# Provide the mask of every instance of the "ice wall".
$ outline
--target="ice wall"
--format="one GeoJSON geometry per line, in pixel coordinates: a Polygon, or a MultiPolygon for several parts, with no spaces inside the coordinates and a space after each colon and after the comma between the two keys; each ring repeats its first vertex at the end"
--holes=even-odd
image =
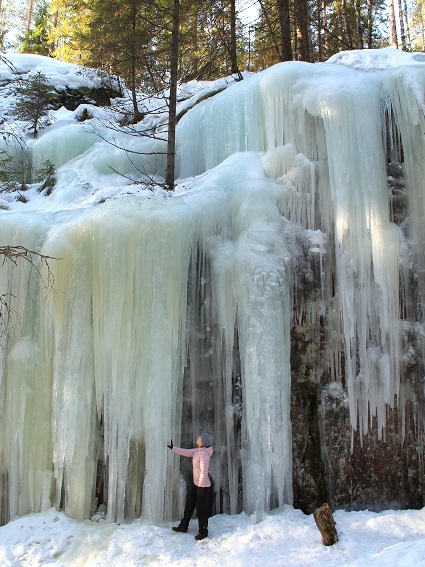
{"type": "Polygon", "coordinates": [[[130,161],[123,151],[81,132],[75,123],[67,134],[67,149],[60,148],[60,128],[51,127],[32,147],[33,159],[41,165],[47,156],[60,166],[53,195],[34,198],[34,211],[26,204],[1,213],[0,244],[20,244],[53,257],[54,291],[49,292],[27,263],[20,263],[0,269],[0,293],[12,293],[11,306],[20,315],[3,339],[0,362],[0,498],[2,521],[54,505],[78,519],[89,518],[98,503],[106,501],[108,520],[121,522],[138,516],[157,521],[180,517],[184,491],[179,460],[166,449],[168,439],[188,447],[201,430],[209,429],[215,435],[215,454],[211,465],[217,489],[216,511],[261,513],[292,502],[292,447],[290,409],[291,368],[290,361],[291,329],[308,321],[323,333],[321,367],[310,370],[319,373],[325,370],[347,390],[352,428],[364,435],[375,417],[380,435],[385,429],[387,408],[406,399],[409,385],[400,388],[400,322],[423,328],[422,306],[408,282],[413,278],[423,297],[423,186],[424,76],[423,63],[413,64],[371,70],[335,64],[286,63],[260,73],[195,106],[179,121],[177,163],[181,183],[173,195],[144,193],[107,200],[127,175],[164,172],[163,143],[132,141],[141,154],[130,161]],[[399,228],[390,217],[386,168],[389,154],[404,162],[411,220],[399,228]],[[319,293],[313,297],[304,291],[313,262],[319,275],[319,293]]]}
{"type": "Polygon", "coordinates": [[[158,521],[179,516],[179,460],[165,448],[170,436],[179,443],[183,434],[192,438],[206,425],[216,436],[215,478],[228,494],[227,509],[240,510],[238,468],[242,452],[244,508],[257,514],[291,501],[291,444],[289,410],[289,361],[288,342],[290,306],[286,280],[287,253],[284,241],[284,219],[279,215],[277,193],[270,191],[258,155],[248,154],[242,159],[225,162],[215,173],[198,181],[192,192],[151,199],[145,196],[64,213],[10,213],[2,224],[2,242],[22,242],[53,257],[54,292],[46,295],[36,278],[29,278],[22,264],[1,271],[2,283],[18,289],[12,307],[24,317],[5,341],[2,390],[3,422],[0,445],[3,469],[10,480],[2,485],[3,516],[12,517],[55,504],[77,519],[87,518],[94,510],[97,498],[105,499],[110,522],[141,516],[158,521]],[[199,335],[203,328],[195,313],[201,308],[198,293],[188,294],[188,286],[201,281],[203,262],[211,266],[204,300],[212,306],[202,323],[212,330],[218,348],[208,356],[219,375],[193,376],[194,411],[191,423],[182,422],[182,391],[186,365],[193,370],[201,351],[188,346],[188,336],[199,335]],[[233,416],[241,410],[232,401],[235,332],[242,355],[243,413],[241,433],[233,416]],[[204,413],[195,400],[201,396],[214,408],[212,416],[204,413]],[[200,383],[207,377],[210,387],[201,394],[200,383]]]}
{"type": "Polygon", "coordinates": [[[399,368],[400,348],[399,280],[400,244],[404,242],[404,234],[389,218],[386,139],[389,134],[383,108],[390,106],[395,124],[389,126],[401,131],[413,218],[412,227],[419,266],[423,260],[423,176],[423,98],[424,64],[415,60],[403,60],[408,66],[391,65],[393,54],[384,52],[377,67],[364,61],[353,68],[335,64],[313,65],[302,63],[279,65],[227,89],[211,102],[202,103],[183,118],[179,125],[178,163],[184,177],[211,166],[236,151],[263,150],[265,173],[287,187],[280,206],[284,216],[309,230],[320,231],[328,242],[328,254],[323,259],[323,302],[311,307],[301,304],[302,313],[294,313],[294,323],[306,316],[314,320],[332,305],[338,316],[328,316],[328,353],[332,374],[344,379],[348,386],[352,427],[364,434],[376,415],[380,432],[385,428],[386,407],[395,405],[399,392],[400,372],[399,368]],[[341,367],[341,353],[346,360],[341,367]]]}

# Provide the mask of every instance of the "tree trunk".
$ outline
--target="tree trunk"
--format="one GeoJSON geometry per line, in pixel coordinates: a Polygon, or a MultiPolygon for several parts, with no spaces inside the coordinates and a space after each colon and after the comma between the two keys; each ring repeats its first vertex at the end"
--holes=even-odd
{"type": "MultiPolygon", "coordinates": [[[[130,59],[131,91],[134,116],[134,123],[138,123],[141,117],[138,107],[137,96],[137,46],[135,45],[134,38],[130,48],[130,59]]],[[[133,39],[137,24],[137,13],[136,6],[132,3],[131,10],[131,25],[133,33],[133,39]]]]}
{"type": "MultiPolygon", "coordinates": [[[[55,11],[52,16],[52,27],[55,31],[56,26],[57,28],[58,16],[58,11],[55,11]]],[[[52,54],[55,50],[57,47],[57,40],[55,40],[51,42],[49,48],[49,54],[52,54]]]]}
{"type": "Polygon", "coordinates": [[[407,47],[408,51],[411,51],[411,41],[409,24],[408,17],[408,10],[406,0],[403,0],[403,4],[406,30],[407,40],[407,47]]]}
{"type": "Polygon", "coordinates": [[[29,0],[28,7],[28,11],[27,26],[26,28],[28,32],[31,28],[32,19],[33,9],[33,0],[29,0]]]}
{"type": "Polygon", "coordinates": [[[346,0],[343,0],[342,8],[343,10],[343,17],[344,21],[345,33],[340,35],[342,36],[340,37],[345,37],[347,42],[350,46],[351,50],[353,47],[353,35],[350,24],[348,14],[347,4],[346,0]]]}
{"type": "Polygon", "coordinates": [[[137,98],[137,90],[136,73],[137,75],[135,56],[132,52],[131,59],[131,92],[133,108],[134,118],[134,123],[136,123],[140,120],[141,116],[139,112],[137,98]]]}
{"type": "Polygon", "coordinates": [[[357,33],[357,45],[358,49],[364,49],[363,38],[362,15],[361,6],[361,2],[360,0],[356,0],[355,4],[356,8],[357,33]]]}
{"type": "Polygon", "coordinates": [[[290,13],[290,8],[288,0],[278,0],[277,5],[278,9],[282,43],[282,54],[281,61],[289,61],[293,59],[291,40],[290,13]]]}
{"type": "Polygon", "coordinates": [[[394,0],[390,0],[390,17],[391,39],[391,46],[394,48],[398,48],[397,31],[396,26],[395,11],[394,4],[394,0]]]}
{"type": "Polygon", "coordinates": [[[295,11],[297,23],[297,30],[299,50],[300,59],[303,61],[311,62],[310,38],[309,33],[308,15],[308,11],[307,0],[295,0],[295,11]]]}
{"type": "Polygon", "coordinates": [[[178,69],[179,39],[179,0],[174,0],[173,11],[173,17],[171,43],[170,72],[170,84],[169,107],[168,130],[167,155],[166,185],[168,190],[174,190],[175,172],[175,142],[176,120],[177,87],[178,69]]]}
{"type": "Polygon", "coordinates": [[[339,38],[339,49],[340,51],[344,49],[343,44],[343,39],[341,39],[345,37],[345,23],[344,16],[343,12],[339,11],[338,10],[336,21],[337,25],[335,28],[337,37],[339,38]]]}
{"type": "Polygon", "coordinates": [[[372,33],[373,31],[373,0],[368,0],[368,49],[372,49],[373,47],[372,43],[373,43],[372,33]]]}
{"type": "Polygon", "coordinates": [[[322,0],[323,4],[322,13],[322,28],[324,32],[323,35],[323,41],[324,59],[326,59],[329,55],[328,56],[329,50],[329,31],[327,23],[327,0],[322,0]]]}
{"type": "Polygon", "coordinates": [[[321,62],[323,54],[322,53],[322,4],[321,0],[317,0],[317,35],[318,57],[318,61],[321,62]]]}
{"type": "Polygon", "coordinates": [[[400,37],[401,41],[401,47],[403,51],[407,51],[405,32],[404,25],[404,20],[403,11],[402,0],[398,0],[399,12],[400,37]]]}
{"type": "Polygon", "coordinates": [[[237,59],[237,54],[236,31],[236,6],[235,4],[236,0],[230,0],[230,28],[231,32],[230,37],[230,46],[231,68],[231,74],[237,73],[242,79],[242,77],[238,68],[237,59]]]}
{"type": "Polygon", "coordinates": [[[324,545],[329,546],[335,544],[338,540],[338,538],[335,526],[335,522],[328,504],[324,504],[324,505],[316,509],[313,513],[314,518],[317,526],[321,534],[324,545]]]}

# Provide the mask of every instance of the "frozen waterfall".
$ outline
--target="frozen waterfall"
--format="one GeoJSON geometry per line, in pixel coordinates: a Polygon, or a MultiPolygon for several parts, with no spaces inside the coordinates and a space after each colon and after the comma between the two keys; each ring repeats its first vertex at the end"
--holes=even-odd
{"type": "MultiPolygon", "coordinates": [[[[413,207],[412,229],[419,265],[423,264],[424,164],[424,63],[420,53],[409,67],[378,68],[351,68],[333,63],[318,65],[294,62],[276,66],[229,89],[209,103],[201,103],[180,122],[178,159],[181,175],[185,177],[212,167],[234,152],[252,150],[264,152],[264,173],[285,187],[279,206],[283,215],[310,230],[322,232],[329,241],[332,250],[323,260],[325,305],[334,305],[339,315],[331,332],[342,339],[337,349],[345,352],[345,368],[334,368],[336,375],[344,375],[348,386],[352,427],[365,433],[373,416],[377,416],[380,430],[385,427],[387,405],[393,406],[399,393],[400,324],[399,307],[399,283],[400,243],[404,241],[402,231],[390,220],[388,199],[387,160],[396,150],[387,139],[396,132],[406,153],[405,162],[409,199],[413,207]],[[330,282],[328,274],[335,274],[335,282],[330,282]],[[389,112],[393,122],[388,122],[389,112]]],[[[370,57],[366,52],[355,52],[360,59],[370,57]]],[[[385,67],[385,57],[390,58],[391,50],[382,50],[385,67]]],[[[332,351],[331,359],[340,359],[332,351]]]]}
{"type": "MultiPolygon", "coordinates": [[[[0,294],[9,293],[16,320],[3,336],[0,360],[0,500],[3,521],[55,505],[76,519],[89,518],[99,503],[106,503],[109,522],[141,517],[158,522],[180,516],[185,489],[179,460],[165,448],[169,438],[189,447],[201,430],[209,430],[216,437],[212,469],[216,490],[215,511],[260,514],[292,502],[291,365],[291,331],[306,320],[322,329],[320,367],[309,372],[328,372],[330,381],[339,381],[348,393],[350,425],[363,436],[376,418],[380,437],[385,430],[387,409],[399,403],[401,414],[409,386],[403,383],[400,367],[402,325],[423,325],[422,309],[409,285],[412,278],[424,300],[425,126],[424,113],[425,63],[417,56],[399,62],[383,49],[379,65],[368,65],[360,51],[358,65],[342,53],[327,64],[285,63],[259,73],[192,107],[179,122],[177,159],[180,182],[174,194],[140,192],[106,199],[105,187],[117,183],[117,171],[134,174],[138,168],[123,164],[122,155],[74,124],[50,128],[31,148],[36,162],[41,164],[48,157],[58,166],[58,185],[50,197],[36,196],[34,202],[1,211],[0,244],[22,245],[49,256],[54,279],[54,291],[46,290],[42,281],[25,261],[0,269],[0,294]],[[388,188],[389,162],[404,162],[410,221],[395,223],[388,188]]],[[[154,175],[164,172],[162,157],[142,157],[140,163],[154,175]]],[[[134,141],[144,150],[153,143],[134,141]]]]}

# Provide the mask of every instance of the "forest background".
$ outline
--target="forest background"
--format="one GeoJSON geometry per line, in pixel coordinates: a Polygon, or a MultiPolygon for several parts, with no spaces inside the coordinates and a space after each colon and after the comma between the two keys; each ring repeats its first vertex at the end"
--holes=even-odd
{"type": "Polygon", "coordinates": [[[0,0],[0,47],[3,54],[10,52],[33,53],[97,69],[105,75],[122,79],[131,97],[133,109],[127,125],[137,123],[145,117],[140,100],[140,91],[149,94],[166,93],[163,103],[168,106],[168,133],[166,187],[174,189],[174,168],[177,84],[195,80],[211,80],[232,75],[240,81],[246,71],[257,72],[281,61],[322,62],[341,50],[393,47],[406,51],[423,51],[425,47],[425,0],[126,0],[0,0]]]}
{"type": "Polygon", "coordinates": [[[247,70],[256,72],[280,61],[297,60],[319,62],[342,50],[386,47],[391,46],[407,51],[424,51],[425,0],[149,0],[0,0],[0,46],[3,53],[9,51],[40,54],[98,69],[124,78],[129,86],[138,85],[158,91],[166,86],[170,69],[170,43],[175,5],[179,7],[179,39],[178,72],[179,81],[210,80],[247,70]]]}

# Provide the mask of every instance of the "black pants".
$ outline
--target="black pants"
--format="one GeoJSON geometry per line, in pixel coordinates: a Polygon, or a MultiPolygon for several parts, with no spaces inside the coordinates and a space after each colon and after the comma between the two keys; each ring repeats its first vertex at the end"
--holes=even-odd
{"type": "Polygon", "coordinates": [[[211,487],[201,488],[203,487],[198,487],[192,483],[188,488],[183,519],[181,521],[179,525],[185,529],[188,529],[189,523],[193,513],[196,508],[196,514],[198,519],[199,529],[200,532],[208,532],[208,519],[210,514],[211,492],[211,487]]]}

